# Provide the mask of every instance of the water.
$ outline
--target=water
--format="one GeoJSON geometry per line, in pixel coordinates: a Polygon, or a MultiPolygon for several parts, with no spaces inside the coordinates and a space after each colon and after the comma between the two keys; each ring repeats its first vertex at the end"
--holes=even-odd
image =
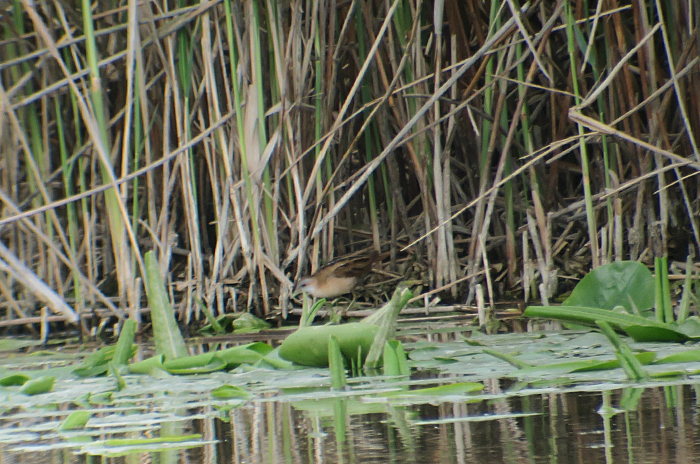
{"type": "MultiPolygon", "coordinates": [[[[700,463],[698,416],[700,361],[644,366],[657,379],[634,383],[627,380],[621,368],[580,372],[562,368],[562,363],[615,358],[607,340],[599,333],[566,331],[489,336],[473,333],[465,343],[462,325],[452,333],[422,334],[404,332],[402,336],[411,354],[412,379],[396,379],[380,376],[351,379],[347,390],[332,391],[328,369],[276,370],[250,367],[201,375],[172,376],[162,371],[146,375],[122,375],[126,386],[120,390],[114,375],[78,379],[62,366],[77,362],[75,353],[42,353],[38,356],[6,356],[0,362],[4,374],[54,367],[57,380],[51,392],[33,396],[20,395],[17,387],[0,387],[0,463],[130,463],[134,462],[243,464],[292,463],[558,463],[700,463]],[[387,391],[422,389],[457,382],[474,382],[484,387],[482,391],[395,397],[387,391]],[[74,410],[90,415],[84,427],[62,432],[59,427],[74,410]],[[249,398],[220,398],[211,393],[222,385],[238,386],[248,392],[249,398]],[[488,350],[516,358],[534,367],[517,369],[488,350]],[[138,442],[113,441],[130,439],[138,442]]],[[[673,344],[630,344],[633,349],[656,353],[658,360],[670,354],[692,350],[692,346],[673,344]]],[[[200,345],[199,352],[216,348],[200,345]]]]}
{"type": "MultiPolygon", "coordinates": [[[[244,463],[492,463],[683,463],[700,462],[698,427],[698,384],[676,384],[639,389],[636,409],[623,411],[620,405],[633,393],[631,388],[588,392],[589,387],[562,392],[517,393],[503,396],[504,382],[491,382],[486,392],[470,401],[410,405],[370,404],[384,411],[353,414],[353,409],[360,407],[347,397],[317,409],[288,397],[276,401],[274,396],[253,401],[222,414],[212,406],[184,409],[175,424],[179,432],[201,434],[200,445],[190,449],[161,452],[135,452],[129,457],[108,457],[105,463],[140,462],[244,463]],[[606,415],[604,405],[610,406],[606,415]]],[[[52,430],[41,431],[37,420],[31,416],[23,418],[7,414],[0,419],[1,429],[34,427],[34,438],[24,442],[0,444],[2,463],[73,462],[100,462],[83,454],[76,454],[79,448],[63,448],[71,443],[52,430]]],[[[155,420],[147,430],[136,432],[107,431],[93,436],[93,440],[134,435],[158,437],[165,423],[155,420]]],[[[168,413],[153,408],[152,413],[168,413]]],[[[110,407],[104,414],[116,413],[110,407]]]]}

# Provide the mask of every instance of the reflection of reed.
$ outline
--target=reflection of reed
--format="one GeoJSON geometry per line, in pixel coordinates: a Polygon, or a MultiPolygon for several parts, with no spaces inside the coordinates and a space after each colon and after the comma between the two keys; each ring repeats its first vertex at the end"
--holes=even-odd
{"type": "Polygon", "coordinates": [[[383,406],[386,412],[375,414],[354,414],[349,409],[344,441],[335,436],[332,412],[314,413],[297,410],[287,401],[231,410],[234,461],[218,461],[260,463],[269,461],[298,463],[315,462],[408,462],[506,463],[513,462],[548,462],[553,459],[562,464],[588,462],[620,461],[677,463],[692,462],[697,442],[695,391],[689,386],[658,387],[645,389],[636,409],[624,412],[619,407],[626,392],[614,389],[610,398],[613,413],[607,426],[599,413],[602,397],[600,392],[584,390],[526,395],[511,395],[501,389],[501,382],[488,380],[486,394],[495,396],[493,400],[404,407],[383,406]],[[670,407],[676,401],[679,407],[670,407]]]}

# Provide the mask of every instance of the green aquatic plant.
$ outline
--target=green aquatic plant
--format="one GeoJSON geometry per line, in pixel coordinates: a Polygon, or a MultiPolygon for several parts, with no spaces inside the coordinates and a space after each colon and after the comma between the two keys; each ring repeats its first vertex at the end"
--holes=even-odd
{"type": "Polygon", "coordinates": [[[610,324],[613,329],[626,333],[636,341],[668,341],[681,342],[700,339],[700,320],[695,316],[687,317],[690,285],[688,278],[684,288],[685,302],[680,310],[681,318],[674,320],[667,272],[663,271],[666,261],[662,259],[657,261],[657,271],[655,276],[641,263],[630,261],[621,261],[598,267],[584,277],[561,306],[529,306],[523,315],[533,318],[538,317],[555,319],[570,323],[597,328],[600,321],[610,324]]]}

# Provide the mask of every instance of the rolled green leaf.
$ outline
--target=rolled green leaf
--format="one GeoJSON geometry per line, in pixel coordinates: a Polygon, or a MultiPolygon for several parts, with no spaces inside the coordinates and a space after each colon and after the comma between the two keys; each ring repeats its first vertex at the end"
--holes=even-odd
{"type": "Polygon", "coordinates": [[[644,369],[639,361],[633,354],[628,345],[622,341],[622,340],[607,322],[603,321],[597,321],[597,324],[615,348],[615,353],[622,367],[629,379],[634,380],[639,380],[650,377],[649,375],[644,369]]]}
{"type": "Polygon", "coordinates": [[[32,378],[28,376],[23,374],[14,374],[6,376],[0,379],[0,386],[19,386],[24,384],[32,378]]]}
{"type": "Polygon", "coordinates": [[[157,355],[152,357],[129,365],[129,372],[136,374],[148,374],[153,367],[157,367],[162,368],[164,360],[164,355],[157,355]]]}
{"type": "Polygon", "coordinates": [[[345,372],[345,363],[340,349],[338,339],[334,334],[329,337],[328,352],[329,366],[331,374],[331,383],[333,388],[338,390],[344,388],[347,384],[347,380],[345,372]]]}
{"type": "MultiPolygon", "coordinates": [[[[363,322],[375,324],[380,328],[366,357],[364,368],[369,371],[380,368],[382,360],[386,341],[395,337],[397,319],[400,312],[413,296],[412,292],[407,288],[403,288],[400,286],[395,291],[390,301],[376,312],[363,320],[363,322]]],[[[363,353],[368,352],[363,350],[363,353]]]]}
{"type": "Polygon", "coordinates": [[[287,337],[281,345],[279,351],[280,357],[298,364],[310,366],[325,367],[329,365],[328,354],[329,339],[333,335],[337,337],[340,349],[346,360],[357,356],[359,346],[363,354],[368,353],[370,349],[375,336],[380,329],[377,325],[360,322],[337,325],[330,325],[307,327],[302,327],[287,337]]]}
{"type": "Polygon", "coordinates": [[[148,302],[151,313],[156,350],[157,354],[163,354],[167,360],[171,360],[189,355],[184,339],[177,324],[159,268],[154,252],[150,251],[145,254],[145,261],[147,273],[147,292],[148,302]]]}
{"type": "Polygon", "coordinates": [[[61,431],[66,431],[70,430],[83,429],[88,421],[91,417],[93,413],[83,410],[78,410],[71,412],[61,424],[58,430],[61,431]]]}
{"type": "Polygon", "coordinates": [[[240,387],[226,384],[221,386],[214,389],[211,393],[214,398],[221,399],[246,399],[251,397],[253,395],[240,387]]]}
{"type": "Polygon", "coordinates": [[[407,358],[401,342],[394,340],[387,340],[384,351],[383,362],[384,375],[391,376],[407,376],[411,373],[407,362],[407,358]]]}
{"type": "Polygon", "coordinates": [[[134,340],[137,323],[132,319],[127,319],[124,323],[116,345],[112,362],[118,366],[127,364],[129,359],[132,357],[132,345],[134,340]]]}
{"type": "Polygon", "coordinates": [[[38,378],[27,382],[26,382],[19,392],[28,395],[33,395],[50,392],[52,389],[55,382],[55,376],[42,376],[38,378]]]}
{"type": "Polygon", "coordinates": [[[274,350],[269,344],[261,342],[255,342],[219,351],[214,354],[219,358],[226,362],[226,367],[229,369],[236,367],[242,364],[248,364],[253,365],[263,359],[274,350]]]}

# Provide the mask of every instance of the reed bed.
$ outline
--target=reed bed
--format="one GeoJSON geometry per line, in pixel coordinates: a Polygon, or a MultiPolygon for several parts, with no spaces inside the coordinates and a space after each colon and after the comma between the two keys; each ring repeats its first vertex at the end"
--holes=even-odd
{"type": "Polygon", "coordinates": [[[183,322],[200,319],[198,298],[218,314],[233,310],[285,315],[291,306],[294,281],[334,257],[369,249],[392,251],[386,273],[422,284],[424,304],[481,299],[491,305],[504,296],[549,302],[592,267],[626,258],[651,264],[657,255],[683,261],[700,245],[698,226],[698,148],[700,83],[696,3],[691,1],[599,2],[578,1],[372,0],[283,0],[140,1],[15,0],[0,3],[0,266],[1,322],[6,326],[40,320],[81,320],[85,326],[130,317],[140,320],[145,303],[143,254],[153,249],[183,322]],[[58,314],[49,319],[45,307],[58,314]]]}

